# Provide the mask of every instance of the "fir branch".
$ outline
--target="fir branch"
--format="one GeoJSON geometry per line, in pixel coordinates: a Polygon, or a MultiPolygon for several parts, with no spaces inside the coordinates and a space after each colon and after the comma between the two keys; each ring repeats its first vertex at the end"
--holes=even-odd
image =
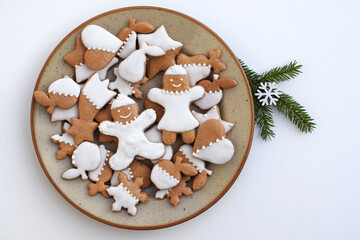
{"type": "Polygon", "coordinates": [[[307,133],[310,132],[310,133],[314,130],[316,125],[314,121],[306,111],[304,107],[298,103],[290,96],[282,92],[276,106],[277,110],[283,114],[292,122],[303,132],[307,133]]]}
{"type": "Polygon", "coordinates": [[[262,139],[266,141],[271,139],[275,137],[275,132],[271,129],[275,126],[274,123],[272,114],[272,110],[270,106],[261,106],[257,99],[254,99],[255,117],[255,123],[260,127],[261,131],[261,135],[262,139]]]}
{"type": "Polygon", "coordinates": [[[296,60],[295,60],[286,65],[282,67],[277,67],[273,68],[268,71],[264,72],[259,78],[258,81],[263,82],[273,82],[278,83],[286,81],[296,77],[297,76],[301,73],[302,73],[300,69],[302,68],[302,65],[299,65],[296,60]]]}

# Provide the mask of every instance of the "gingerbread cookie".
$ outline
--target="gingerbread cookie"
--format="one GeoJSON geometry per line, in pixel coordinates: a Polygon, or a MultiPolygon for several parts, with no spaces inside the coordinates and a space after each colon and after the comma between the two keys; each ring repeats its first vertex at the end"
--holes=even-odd
{"type": "Polygon", "coordinates": [[[40,105],[47,106],[47,112],[51,114],[53,113],[56,106],[63,109],[68,109],[74,106],[78,99],[80,91],[79,85],[74,82],[74,80],[67,76],[57,80],[50,84],[47,94],[41,91],[34,91],[34,98],[40,105]]]}
{"type": "Polygon", "coordinates": [[[81,39],[83,44],[87,49],[84,55],[84,61],[87,67],[93,70],[98,70],[102,69],[108,65],[113,59],[123,43],[121,40],[103,28],[99,26],[95,25],[89,25],[83,29],[81,33],[81,39]]]}
{"type": "Polygon", "coordinates": [[[113,175],[111,178],[111,185],[115,186],[119,184],[118,177],[119,173],[121,172],[126,174],[128,179],[131,180],[139,177],[143,178],[143,184],[139,187],[143,188],[147,188],[151,183],[150,175],[151,173],[151,168],[145,164],[140,162],[141,161],[134,160],[129,166],[129,167],[121,171],[114,171],[113,175]]]}
{"type": "Polygon", "coordinates": [[[90,171],[94,170],[100,165],[101,161],[101,155],[99,147],[96,144],[88,142],[82,142],[74,151],[72,157],[72,164],[77,168],[73,168],[69,169],[63,173],[62,177],[67,180],[74,179],[80,176],[81,176],[82,180],[84,180],[88,179],[88,177],[85,171],[90,171]]]}
{"type": "Polygon", "coordinates": [[[72,127],[68,131],[69,134],[73,136],[77,145],[78,145],[83,141],[93,141],[93,133],[98,125],[96,122],[93,122],[94,117],[100,109],[116,95],[115,92],[108,89],[109,80],[108,79],[101,81],[98,73],[95,73],[86,83],[81,92],[78,105],[79,105],[79,118],[72,118],[72,127]]]}
{"type": "Polygon", "coordinates": [[[237,83],[234,79],[230,78],[217,78],[219,77],[218,73],[213,75],[214,80],[212,82],[208,80],[203,80],[196,84],[202,86],[205,90],[205,94],[203,98],[195,102],[194,104],[203,110],[208,109],[218,104],[221,100],[223,96],[222,88],[226,89],[236,87],[237,83]]]}
{"type": "Polygon", "coordinates": [[[230,140],[225,137],[225,131],[224,127],[220,121],[214,119],[210,119],[203,123],[200,127],[195,140],[192,155],[197,158],[216,164],[223,164],[229,161],[232,157],[234,153],[234,147],[230,140]]]}
{"type": "Polygon", "coordinates": [[[203,97],[204,93],[204,89],[200,86],[190,87],[190,81],[189,76],[184,68],[178,65],[174,65],[166,71],[163,77],[163,89],[155,88],[150,89],[148,96],[150,100],[159,104],[165,108],[165,112],[158,125],[158,129],[162,130],[163,142],[168,145],[172,145],[176,140],[177,133],[180,133],[184,142],[188,144],[192,143],[195,138],[195,128],[200,124],[195,117],[194,117],[189,108],[191,103],[203,97]]]}
{"type": "Polygon", "coordinates": [[[72,156],[73,153],[77,146],[76,145],[73,137],[67,133],[68,129],[72,126],[69,123],[65,122],[62,129],[63,130],[63,134],[61,135],[57,134],[52,136],[51,139],[52,142],[56,144],[59,144],[59,149],[56,154],[56,158],[59,160],[65,159],[67,155],[68,156],[72,156]]]}
{"type": "Polygon", "coordinates": [[[196,168],[189,163],[183,163],[182,157],[177,157],[174,164],[172,161],[164,160],[159,161],[153,168],[151,174],[151,180],[159,190],[156,193],[155,198],[162,199],[165,195],[169,193],[169,190],[179,184],[181,179],[181,173],[182,173],[188,176],[193,176],[197,174],[196,168]]]}
{"type": "MultiPolygon", "coordinates": [[[[95,116],[95,118],[96,122],[100,124],[102,122],[107,120],[111,121],[113,120],[111,114],[111,103],[107,104],[106,108],[98,112],[95,116]]],[[[106,135],[102,133],[99,133],[99,135],[98,139],[100,143],[110,142],[114,142],[117,143],[117,138],[115,137],[106,135]]]]}
{"type": "Polygon", "coordinates": [[[161,143],[153,143],[148,140],[144,134],[144,130],[154,123],[156,118],[155,112],[151,109],[145,110],[139,116],[139,108],[137,103],[136,103],[129,97],[119,94],[115,101],[112,103],[111,112],[114,122],[108,121],[103,121],[99,126],[100,132],[107,135],[118,137],[118,147],[116,152],[110,159],[110,165],[113,170],[122,170],[128,167],[136,155],[138,155],[151,160],[157,159],[164,155],[165,151],[165,146],[161,143]]]}
{"type": "Polygon", "coordinates": [[[193,193],[191,189],[191,188],[186,186],[187,182],[188,181],[190,180],[190,176],[183,176],[179,184],[173,188],[169,190],[167,194],[166,193],[166,197],[170,198],[170,203],[174,206],[176,207],[180,202],[180,197],[183,195],[187,196],[187,197],[192,195],[193,193]]]}
{"type": "Polygon", "coordinates": [[[114,197],[115,202],[112,205],[112,211],[121,211],[122,208],[127,208],[127,212],[132,215],[135,215],[137,211],[136,205],[140,202],[144,202],[148,201],[148,197],[146,193],[141,191],[140,187],[143,183],[142,178],[137,178],[133,181],[128,180],[126,174],[120,172],[119,177],[120,184],[115,187],[110,187],[106,189],[106,190],[110,196],[114,197]]]}

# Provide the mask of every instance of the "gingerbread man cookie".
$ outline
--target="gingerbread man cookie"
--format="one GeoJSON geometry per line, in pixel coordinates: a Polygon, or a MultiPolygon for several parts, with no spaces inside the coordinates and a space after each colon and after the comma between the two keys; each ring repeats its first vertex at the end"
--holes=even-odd
{"type": "Polygon", "coordinates": [[[137,103],[129,97],[119,94],[115,101],[112,103],[111,112],[114,122],[108,121],[103,121],[99,126],[100,132],[107,135],[118,137],[118,147],[116,152],[110,159],[110,165],[113,170],[122,170],[128,167],[136,155],[142,156],[147,159],[157,159],[164,155],[165,151],[164,143],[153,143],[148,140],[144,133],[144,130],[154,123],[156,118],[156,113],[151,109],[146,110],[139,115],[139,108],[137,103]]]}
{"type": "Polygon", "coordinates": [[[165,108],[165,112],[158,125],[158,129],[162,131],[162,138],[164,143],[171,146],[176,140],[177,133],[180,133],[184,142],[188,144],[192,143],[195,138],[195,128],[199,125],[199,121],[194,117],[189,108],[191,103],[203,97],[204,93],[204,89],[200,86],[190,87],[190,81],[189,76],[184,68],[178,65],[174,65],[166,71],[163,77],[163,89],[155,88],[150,89],[148,96],[150,100],[159,104],[165,108]]]}

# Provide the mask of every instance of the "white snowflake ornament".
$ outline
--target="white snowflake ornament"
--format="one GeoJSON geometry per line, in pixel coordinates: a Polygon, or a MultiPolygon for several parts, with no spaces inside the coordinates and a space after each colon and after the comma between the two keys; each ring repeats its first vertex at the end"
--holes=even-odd
{"type": "Polygon", "coordinates": [[[276,83],[271,83],[267,82],[265,83],[261,82],[260,85],[260,87],[258,87],[257,91],[255,94],[259,100],[262,105],[262,106],[267,105],[276,105],[276,103],[279,99],[281,92],[277,89],[277,87],[276,83]]]}

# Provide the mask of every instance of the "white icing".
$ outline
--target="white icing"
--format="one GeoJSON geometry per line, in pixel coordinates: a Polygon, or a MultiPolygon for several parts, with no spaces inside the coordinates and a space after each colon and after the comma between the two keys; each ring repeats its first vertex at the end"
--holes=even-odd
{"type": "MultiPolygon", "coordinates": [[[[118,174],[119,176],[120,171],[113,171],[113,174],[110,181],[111,185],[114,186],[118,185],[120,183],[118,179],[118,174]]],[[[122,172],[126,170],[127,169],[129,169],[127,168],[123,170],[122,171],[122,172]]],[[[128,175],[127,174],[128,178],[129,179],[130,179],[128,175]]]]}
{"type": "Polygon", "coordinates": [[[126,40],[121,47],[119,51],[118,56],[124,59],[128,57],[130,54],[136,50],[136,45],[137,33],[134,31],[132,31],[126,39],[126,40]]]}
{"type": "Polygon", "coordinates": [[[160,143],[153,143],[148,140],[144,133],[144,130],[154,123],[156,118],[156,114],[154,110],[148,109],[141,113],[139,117],[127,124],[118,123],[107,121],[103,121],[99,126],[100,132],[107,135],[114,136],[118,138],[118,145],[116,153],[109,159],[110,167],[114,170],[122,170],[128,167],[133,160],[136,155],[142,156],[147,159],[158,159],[164,155],[165,151],[164,144],[160,143]],[[128,142],[129,136],[137,141],[133,144],[129,144],[128,142]]]}
{"type": "Polygon", "coordinates": [[[57,141],[62,142],[68,144],[72,146],[76,146],[75,143],[73,136],[72,136],[67,133],[63,133],[62,135],[57,134],[52,136],[51,139],[57,141]]]}
{"type": "Polygon", "coordinates": [[[155,195],[155,198],[158,199],[162,199],[164,198],[166,194],[168,194],[171,189],[167,189],[163,190],[158,190],[155,195]]]}
{"type": "Polygon", "coordinates": [[[206,147],[205,146],[201,149],[199,149],[195,152],[192,155],[197,158],[216,164],[223,164],[229,161],[232,157],[234,153],[234,147],[232,143],[229,139],[225,138],[221,139],[219,139],[215,142],[206,147]]]}
{"type": "Polygon", "coordinates": [[[179,149],[179,151],[185,155],[185,156],[189,161],[198,171],[200,174],[203,170],[204,171],[209,175],[212,175],[212,171],[207,169],[206,170],[205,163],[203,160],[193,157],[192,154],[193,147],[190,145],[184,144],[186,145],[182,145],[179,149]]]}
{"type": "Polygon", "coordinates": [[[121,77],[118,73],[118,68],[114,68],[114,73],[117,78],[116,79],[114,82],[110,82],[109,87],[109,88],[113,90],[117,89],[121,94],[128,96],[132,95],[134,92],[133,88],[131,83],[130,83],[121,77]]]}
{"type": "Polygon", "coordinates": [[[136,83],[141,81],[143,78],[145,74],[146,64],[146,55],[153,56],[161,56],[165,54],[165,52],[160,48],[156,46],[148,46],[145,42],[140,45],[140,49],[136,50],[129,55],[126,59],[119,64],[118,71],[120,76],[124,79],[132,83],[136,83]]]}
{"type": "Polygon", "coordinates": [[[97,70],[93,70],[89,68],[84,64],[81,63],[78,67],[78,65],[75,66],[75,70],[76,82],[80,83],[86,80],[90,77],[95,73],[97,72],[102,80],[106,78],[106,76],[108,69],[119,61],[116,57],[114,57],[107,66],[106,65],[103,69],[97,70]]]}
{"type": "Polygon", "coordinates": [[[166,70],[165,75],[187,75],[187,71],[180,65],[174,65],[172,66],[171,66],[166,70]]]}
{"type": "Polygon", "coordinates": [[[200,86],[195,86],[185,92],[169,92],[162,89],[156,88],[152,88],[148,93],[148,98],[152,101],[157,103],[161,105],[165,108],[165,112],[158,125],[158,130],[164,130],[174,132],[185,132],[196,128],[199,124],[198,120],[196,119],[190,111],[189,107],[192,102],[201,98],[204,94],[204,88],[200,86]]]}
{"type": "Polygon", "coordinates": [[[136,205],[139,201],[126,187],[125,188],[121,182],[117,187],[110,187],[106,189],[106,190],[110,196],[113,196],[115,201],[112,205],[112,211],[121,211],[122,208],[127,208],[127,212],[132,215],[135,215],[137,211],[136,205]]]}
{"type": "Polygon", "coordinates": [[[103,51],[110,52],[114,53],[118,51],[120,47],[123,43],[121,40],[103,28],[99,26],[95,25],[88,25],[88,26],[84,28],[81,34],[81,38],[84,45],[87,49],[101,50],[103,51]]]}
{"type": "Polygon", "coordinates": [[[109,102],[116,94],[117,93],[108,89],[109,80],[108,79],[101,81],[100,82],[99,74],[95,73],[86,83],[82,90],[82,94],[98,109],[102,108],[105,104],[109,102]]]}
{"type": "Polygon", "coordinates": [[[148,34],[139,34],[138,39],[139,45],[143,44],[145,42],[150,45],[153,46],[157,46],[161,48],[165,51],[172,50],[174,50],[179,47],[183,46],[183,44],[177,41],[176,41],[169,37],[164,26],[162,24],[155,32],[148,34]]]}
{"type": "MultiPolygon", "coordinates": [[[[111,110],[116,109],[116,108],[128,105],[135,104],[135,101],[127,96],[120,93],[120,94],[117,95],[116,99],[112,102],[111,106],[111,110]]],[[[125,116],[120,116],[123,118],[128,118],[125,116]]]]}
{"type": "Polygon", "coordinates": [[[218,104],[221,100],[223,95],[222,90],[214,92],[205,92],[205,94],[203,98],[193,103],[201,109],[204,110],[208,109],[218,104]]]}
{"type": "MultiPolygon", "coordinates": [[[[162,133],[157,129],[157,125],[156,125],[145,131],[146,138],[147,137],[148,138],[150,142],[161,142],[162,144],[162,133]]],[[[160,160],[171,160],[173,156],[173,150],[171,146],[167,145],[165,145],[165,154],[159,159],[155,160],[151,160],[152,163],[155,164],[160,160]]],[[[136,159],[142,160],[146,160],[144,158],[137,156],[136,155],[136,159]]]]}
{"type": "Polygon", "coordinates": [[[51,121],[60,121],[65,120],[71,123],[71,118],[79,118],[78,108],[78,104],[76,103],[72,108],[68,109],[63,109],[56,107],[55,108],[53,113],[51,116],[51,121]]]}
{"type": "Polygon", "coordinates": [[[220,115],[219,113],[218,106],[213,106],[208,112],[204,114],[193,111],[192,112],[195,117],[200,122],[200,126],[206,121],[210,119],[215,119],[220,121],[224,127],[225,131],[225,133],[227,133],[232,129],[234,125],[233,123],[222,120],[220,115]]]}
{"type": "Polygon", "coordinates": [[[88,175],[91,180],[96,182],[97,181],[99,180],[99,176],[100,176],[102,171],[104,170],[104,166],[106,165],[106,161],[107,162],[109,157],[110,151],[107,150],[104,145],[100,145],[99,147],[101,156],[101,161],[99,165],[96,169],[89,172],[88,175]]]}
{"type": "Polygon", "coordinates": [[[66,76],[65,77],[57,80],[50,84],[50,85],[48,89],[48,93],[50,93],[67,96],[72,96],[79,97],[80,92],[80,88],[78,84],[72,79],[66,76]]]}
{"type": "Polygon", "coordinates": [[[83,180],[88,179],[88,177],[85,171],[91,171],[97,168],[99,165],[101,161],[101,156],[99,147],[96,144],[84,141],[74,150],[72,157],[72,164],[78,168],[73,168],[69,169],[63,173],[62,177],[65,179],[73,179],[79,177],[77,176],[81,176],[83,180]]]}
{"type": "Polygon", "coordinates": [[[194,86],[199,81],[206,78],[210,74],[211,70],[211,65],[197,64],[193,63],[195,64],[186,64],[182,65],[185,69],[189,75],[190,81],[190,86],[194,86]]]}
{"type": "Polygon", "coordinates": [[[172,188],[179,184],[180,181],[172,176],[167,172],[159,166],[156,164],[153,168],[151,174],[151,180],[155,185],[158,189],[163,190],[172,188]]]}

